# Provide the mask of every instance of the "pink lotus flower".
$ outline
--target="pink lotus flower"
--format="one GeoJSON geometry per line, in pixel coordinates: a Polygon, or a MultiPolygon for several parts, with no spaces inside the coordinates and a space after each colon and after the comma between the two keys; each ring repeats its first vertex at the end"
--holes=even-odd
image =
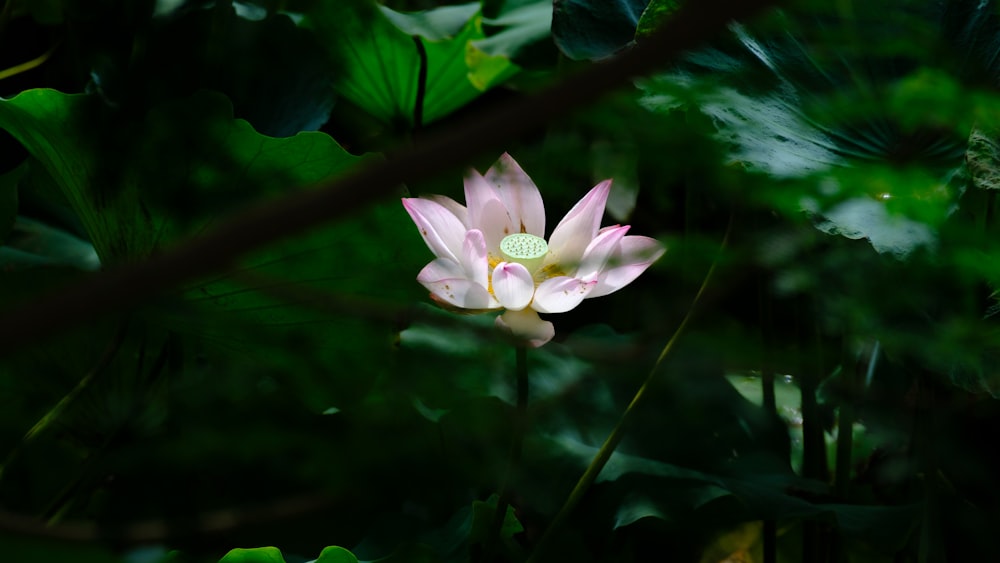
{"type": "Polygon", "coordinates": [[[611,294],[633,281],[666,251],[657,240],[640,236],[626,236],[630,226],[599,227],[612,182],[607,179],[593,188],[561,219],[546,243],[544,205],[536,185],[506,152],[484,176],[471,169],[465,181],[466,208],[448,197],[403,198],[402,202],[436,258],[419,273],[417,280],[431,292],[431,298],[446,308],[475,313],[505,309],[496,320],[496,325],[538,348],[554,337],[553,323],[541,319],[537,313],[563,313],[576,307],[585,299],[611,294]]]}

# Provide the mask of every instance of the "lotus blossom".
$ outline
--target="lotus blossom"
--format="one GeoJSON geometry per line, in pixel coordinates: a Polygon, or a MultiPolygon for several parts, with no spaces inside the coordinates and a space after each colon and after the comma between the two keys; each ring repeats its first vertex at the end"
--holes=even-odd
{"type": "Polygon", "coordinates": [[[403,198],[402,202],[435,257],[419,274],[416,280],[429,290],[433,300],[446,308],[469,313],[505,310],[496,320],[497,326],[537,348],[554,337],[553,323],[540,319],[539,313],[561,313],[573,309],[585,299],[608,295],[629,284],[666,251],[654,238],[627,235],[629,225],[600,227],[612,181],[607,179],[590,190],[560,221],[546,242],[544,205],[538,188],[512,157],[505,153],[484,176],[471,169],[465,180],[466,207],[445,196],[403,198]]]}

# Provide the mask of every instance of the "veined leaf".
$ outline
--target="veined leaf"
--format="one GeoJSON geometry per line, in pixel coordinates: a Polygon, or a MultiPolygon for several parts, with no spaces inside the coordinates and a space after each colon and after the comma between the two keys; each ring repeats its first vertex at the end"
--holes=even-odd
{"type": "Polygon", "coordinates": [[[934,247],[939,226],[955,208],[963,187],[964,143],[975,119],[994,119],[996,103],[988,96],[964,89],[947,72],[926,66],[934,59],[928,46],[949,39],[947,30],[932,11],[907,6],[893,22],[885,22],[867,8],[852,17],[824,11],[796,16],[781,13],[755,29],[733,24],[732,35],[715,46],[692,53],[678,69],[647,83],[645,103],[652,111],[672,111],[679,108],[694,109],[709,117],[734,164],[782,179],[797,179],[782,193],[774,191],[769,207],[813,215],[820,230],[854,239],[866,238],[877,251],[905,259],[918,246],[934,247]],[[909,170],[900,170],[903,163],[912,165],[909,170]]]}
{"type": "Polygon", "coordinates": [[[362,12],[321,5],[306,14],[305,25],[314,29],[333,57],[340,62],[343,74],[337,78],[336,88],[340,94],[384,123],[414,127],[418,110],[422,112],[421,123],[429,123],[445,116],[516,73],[518,69],[506,56],[489,55],[472,43],[484,39],[481,17],[475,3],[460,6],[445,7],[418,14],[402,14],[383,7],[362,12]],[[426,82],[422,108],[416,107],[422,65],[421,49],[426,53],[426,82]]]}
{"type": "Polygon", "coordinates": [[[651,0],[642,13],[637,25],[635,35],[637,39],[649,35],[654,31],[675,12],[679,9],[681,3],[680,0],[651,0]]]}
{"type": "Polygon", "coordinates": [[[502,28],[500,32],[496,33],[485,39],[475,41],[474,45],[485,53],[493,56],[502,55],[513,58],[527,47],[542,41],[551,35],[552,10],[552,2],[548,0],[535,0],[500,13],[497,17],[483,19],[486,25],[502,28]]]}
{"type": "MultiPolygon", "coordinates": [[[[870,506],[816,503],[789,494],[788,490],[819,491],[826,485],[786,474],[742,474],[738,476],[714,475],[643,457],[615,452],[598,478],[598,482],[618,481],[629,475],[651,476],[667,482],[688,483],[694,488],[694,507],[731,494],[743,503],[754,517],[764,519],[818,519],[835,523],[840,531],[847,536],[872,542],[888,552],[899,549],[915,526],[920,513],[920,505],[892,506],[870,506]]],[[[619,525],[626,525],[648,516],[663,518],[677,492],[669,488],[659,491],[648,486],[626,497],[618,514],[619,525]]],[[[554,450],[576,458],[584,465],[590,462],[598,449],[565,436],[550,436],[546,439],[554,450]]]]}
{"type": "Polygon", "coordinates": [[[553,7],[552,26],[553,37],[560,50],[572,59],[597,59],[609,56],[628,45],[634,38],[637,26],[649,0],[556,0],[553,7]]]}
{"type": "Polygon", "coordinates": [[[0,125],[18,140],[52,178],[80,220],[103,263],[145,255],[153,248],[153,227],[140,203],[138,186],[133,185],[114,190],[96,184],[102,165],[92,137],[96,123],[105,112],[98,97],[84,94],[70,95],[47,89],[37,89],[24,92],[9,100],[0,100],[0,125]]]}

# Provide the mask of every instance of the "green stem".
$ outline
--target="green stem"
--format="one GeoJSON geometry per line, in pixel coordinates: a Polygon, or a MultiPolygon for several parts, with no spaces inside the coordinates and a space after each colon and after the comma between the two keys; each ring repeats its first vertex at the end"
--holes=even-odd
{"type": "Polygon", "coordinates": [[[850,403],[840,405],[838,420],[838,432],[836,453],[835,482],[835,494],[842,501],[848,499],[851,465],[851,453],[853,442],[852,430],[855,417],[854,405],[850,403]]]}
{"type": "Polygon", "coordinates": [[[527,363],[527,348],[523,345],[517,345],[515,349],[516,355],[516,410],[513,422],[513,432],[506,473],[502,483],[490,534],[484,553],[484,561],[491,561],[500,541],[503,526],[512,495],[510,485],[519,467],[522,453],[524,437],[527,429],[527,409],[529,394],[529,385],[527,363]]]}
{"type": "Polygon", "coordinates": [[[45,63],[54,53],[61,43],[57,42],[50,47],[46,52],[39,56],[26,62],[4,69],[0,70],[0,80],[6,79],[31,70],[45,63]]]}
{"type": "MultiPolygon", "coordinates": [[[[773,344],[773,319],[772,302],[767,289],[766,279],[762,275],[758,280],[758,302],[760,322],[761,346],[761,367],[762,407],[774,420],[778,420],[775,387],[775,373],[772,354],[773,344]]],[[[777,563],[777,524],[775,519],[764,520],[762,529],[763,543],[763,563],[777,563]]]]}
{"type": "MultiPolygon", "coordinates": [[[[49,505],[43,513],[43,517],[50,526],[60,521],[62,517],[73,509],[76,499],[81,497],[80,491],[87,489],[91,494],[94,488],[93,475],[97,462],[109,449],[121,433],[145,408],[149,398],[137,396],[131,406],[125,419],[112,430],[100,446],[93,450],[84,461],[76,477],[49,505]]],[[[147,375],[142,379],[143,363],[145,354],[146,336],[144,332],[140,338],[139,357],[136,372],[137,380],[144,380],[148,392],[152,392],[152,387],[167,366],[172,350],[177,345],[173,333],[168,334],[147,375]]]]}
{"type": "Polygon", "coordinates": [[[853,424],[856,418],[855,402],[862,392],[874,369],[879,351],[878,340],[870,346],[870,351],[867,358],[859,357],[854,370],[844,374],[845,378],[844,400],[840,407],[838,417],[838,429],[835,472],[834,476],[835,493],[839,501],[844,502],[848,500],[850,489],[850,477],[852,461],[851,454],[853,446],[853,424]]]}
{"type": "Polygon", "coordinates": [[[412,38],[414,42],[420,62],[418,74],[417,88],[413,111],[413,132],[419,131],[423,126],[423,119],[424,101],[426,93],[426,89],[428,66],[428,60],[426,50],[422,39],[417,35],[413,35],[412,38]]]}
{"type": "MultiPolygon", "coordinates": [[[[684,332],[692,317],[696,306],[700,301],[710,281],[717,266],[717,259],[711,265],[682,321],[664,347],[644,381],[634,396],[614,428],[574,487],[569,496],[537,543],[527,563],[533,563],[542,559],[545,549],[556,531],[561,528],[566,519],[579,503],[586,492],[594,482],[607,463],[624,436],[629,421],[632,414],[644,399],[660,367],[673,349],[680,336],[684,332]]],[[[724,249],[727,244],[732,225],[732,216],[720,249],[724,249]]]]}
{"type": "MultiPolygon", "coordinates": [[[[817,395],[819,384],[825,371],[822,353],[822,340],[819,326],[813,324],[813,342],[804,339],[801,343],[799,368],[803,441],[803,456],[802,477],[823,482],[828,481],[829,473],[827,466],[824,433],[817,395]]],[[[808,520],[803,522],[803,550],[802,561],[828,562],[825,527],[820,522],[808,520]]],[[[806,306],[804,302],[800,307],[800,330],[805,334],[804,318],[806,306]]]]}
{"type": "Polygon", "coordinates": [[[8,455],[0,467],[0,477],[2,477],[4,470],[18,455],[22,449],[31,443],[41,434],[50,428],[80,395],[111,363],[117,355],[120,349],[127,331],[128,321],[124,319],[119,325],[105,350],[102,354],[94,368],[84,375],[77,385],[27,431],[21,441],[8,455]]]}
{"type": "Polygon", "coordinates": [[[798,305],[797,318],[797,328],[801,337],[799,341],[799,360],[798,364],[803,438],[803,453],[802,476],[824,482],[829,478],[826,466],[824,433],[821,414],[817,397],[818,388],[824,372],[823,361],[820,353],[822,344],[818,327],[808,319],[808,303],[806,299],[801,299],[798,305]],[[814,338],[807,338],[811,328],[814,338]]]}
{"type": "MultiPolygon", "coordinates": [[[[857,356],[853,369],[845,369],[842,376],[844,384],[841,392],[843,398],[838,407],[836,452],[834,472],[834,496],[837,502],[848,503],[851,495],[851,480],[853,440],[853,424],[857,417],[856,404],[863,392],[866,375],[873,372],[878,353],[878,341],[874,341],[871,346],[857,356]]],[[[842,535],[830,535],[832,561],[847,561],[849,555],[842,535]]]]}

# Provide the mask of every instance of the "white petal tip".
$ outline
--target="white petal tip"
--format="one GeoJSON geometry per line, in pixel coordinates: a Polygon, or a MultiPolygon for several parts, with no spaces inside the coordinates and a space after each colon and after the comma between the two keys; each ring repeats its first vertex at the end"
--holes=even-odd
{"type": "Polygon", "coordinates": [[[508,310],[496,318],[495,324],[500,330],[512,336],[525,345],[536,348],[540,347],[550,341],[554,335],[554,325],[550,322],[542,320],[534,310],[525,309],[520,311],[508,310]]]}

